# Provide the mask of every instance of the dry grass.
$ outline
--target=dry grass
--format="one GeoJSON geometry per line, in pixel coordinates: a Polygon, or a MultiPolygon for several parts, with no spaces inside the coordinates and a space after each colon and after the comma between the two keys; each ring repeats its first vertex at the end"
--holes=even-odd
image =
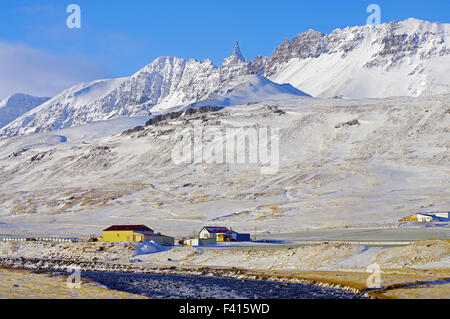
{"type": "Polygon", "coordinates": [[[29,215],[39,213],[44,213],[50,215],[56,215],[66,213],[80,207],[84,210],[97,208],[112,205],[114,201],[124,196],[130,195],[153,185],[134,182],[121,182],[112,184],[98,185],[93,187],[81,188],[59,188],[40,190],[29,192],[18,193],[19,199],[14,200],[10,205],[9,210],[9,215],[13,216],[18,215],[29,215]]]}
{"type": "Polygon", "coordinates": [[[83,299],[142,299],[144,297],[114,290],[111,290],[83,279],[80,289],[75,288],[71,290],[67,285],[67,277],[35,273],[29,271],[19,270],[8,270],[0,269],[0,298],[17,299],[83,299]]]}

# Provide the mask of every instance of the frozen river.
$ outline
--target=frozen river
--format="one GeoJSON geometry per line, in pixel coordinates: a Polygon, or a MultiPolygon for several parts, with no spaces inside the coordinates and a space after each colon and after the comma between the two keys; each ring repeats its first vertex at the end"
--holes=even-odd
{"type": "Polygon", "coordinates": [[[228,299],[340,299],[358,299],[362,297],[351,292],[338,289],[305,284],[276,282],[270,281],[249,280],[215,277],[181,276],[176,275],[148,274],[114,273],[94,272],[84,272],[81,277],[89,279],[111,289],[144,296],[156,299],[162,298],[201,299],[209,298],[228,299]]]}
{"type": "Polygon", "coordinates": [[[228,278],[208,276],[188,276],[165,274],[145,274],[110,272],[81,272],[82,285],[78,288],[68,288],[67,283],[67,273],[59,271],[41,272],[0,268],[0,299],[131,299],[139,298],[162,299],[360,299],[364,297],[348,291],[339,289],[306,284],[228,278]]]}

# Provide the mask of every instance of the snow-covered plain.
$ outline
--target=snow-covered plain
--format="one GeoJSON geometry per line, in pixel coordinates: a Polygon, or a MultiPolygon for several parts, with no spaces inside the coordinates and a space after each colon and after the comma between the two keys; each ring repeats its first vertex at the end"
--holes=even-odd
{"type": "MultiPolygon", "coordinates": [[[[72,235],[100,235],[103,228],[112,224],[146,224],[153,229],[174,236],[190,236],[207,224],[226,225],[243,232],[282,233],[313,229],[353,227],[388,227],[397,225],[398,220],[419,210],[449,210],[449,131],[450,115],[449,94],[428,98],[399,98],[356,100],[296,98],[292,100],[265,102],[227,107],[221,111],[183,116],[125,134],[120,131],[144,124],[146,118],[125,118],[52,132],[7,139],[0,142],[0,233],[72,235]],[[260,166],[253,164],[219,164],[215,163],[175,164],[170,154],[179,141],[179,134],[196,121],[205,127],[263,127],[280,128],[280,170],[272,175],[261,174],[260,166]]],[[[205,155],[215,146],[210,143],[205,146],[205,155]]]]}

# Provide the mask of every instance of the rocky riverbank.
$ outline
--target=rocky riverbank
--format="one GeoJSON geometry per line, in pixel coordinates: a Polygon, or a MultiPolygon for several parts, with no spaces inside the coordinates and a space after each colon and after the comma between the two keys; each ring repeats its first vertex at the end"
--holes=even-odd
{"type": "Polygon", "coordinates": [[[24,269],[36,271],[66,271],[69,266],[78,266],[82,272],[165,275],[176,276],[195,276],[285,282],[299,284],[310,284],[343,289],[356,293],[361,293],[380,298],[447,298],[450,284],[450,240],[429,240],[402,247],[372,248],[351,244],[326,244],[288,248],[214,248],[210,247],[202,248],[185,247],[165,248],[152,243],[43,243],[37,242],[15,243],[0,243],[0,266],[12,269],[24,269]],[[380,266],[381,289],[368,289],[367,279],[370,275],[366,266],[374,264],[380,266]]]}

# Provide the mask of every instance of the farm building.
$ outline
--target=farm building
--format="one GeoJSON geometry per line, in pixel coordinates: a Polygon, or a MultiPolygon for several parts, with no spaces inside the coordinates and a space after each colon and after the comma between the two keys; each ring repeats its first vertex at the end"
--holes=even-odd
{"type": "Polygon", "coordinates": [[[192,246],[196,246],[213,245],[217,243],[217,242],[216,238],[202,239],[196,238],[192,238],[194,239],[189,239],[183,240],[183,245],[192,246]]]}
{"type": "Polygon", "coordinates": [[[250,234],[242,234],[232,230],[231,228],[223,227],[218,227],[206,226],[200,231],[199,236],[200,239],[210,239],[215,238],[219,242],[245,241],[250,241],[250,234]]]}
{"type": "Polygon", "coordinates": [[[154,233],[153,230],[144,225],[116,225],[108,228],[103,231],[103,241],[110,242],[133,241],[137,242],[152,241],[161,245],[166,246],[174,246],[174,238],[172,237],[162,235],[158,233],[154,233]]]}
{"type": "Polygon", "coordinates": [[[243,242],[247,241],[251,241],[251,238],[249,233],[240,233],[234,232],[232,235],[232,241],[243,242]]]}
{"type": "Polygon", "coordinates": [[[228,232],[222,233],[217,234],[217,241],[220,242],[236,242],[251,241],[250,236],[250,234],[238,233],[236,231],[230,230],[228,232]]]}
{"type": "Polygon", "coordinates": [[[405,217],[400,220],[400,222],[442,222],[449,221],[449,213],[447,212],[431,212],[429,213],[418,213],[405,217]]]}
{"type": "Polygon", "coordinates": [[[432,222],[432,217],[421,214],[416,213],[416,214],[411,215],[403,218],[399,221],[401,222],[432,222]]]}
{"type": "Polygon", "coordinates": [[[217,241],[217,239],[219,234],[223,234],[229,231],[230,231],[230,229],[226,227],[206,226],[200,231],[199,235],[199,239],[209,239],[216,238],[217,241]]]}
{"type": "Polygon", "coordinates": [[[231,242],[232,240],[232,235],[227,232],[228,233],[223,233],[217,234],[217,241],[220,242],[231,242]]]}

